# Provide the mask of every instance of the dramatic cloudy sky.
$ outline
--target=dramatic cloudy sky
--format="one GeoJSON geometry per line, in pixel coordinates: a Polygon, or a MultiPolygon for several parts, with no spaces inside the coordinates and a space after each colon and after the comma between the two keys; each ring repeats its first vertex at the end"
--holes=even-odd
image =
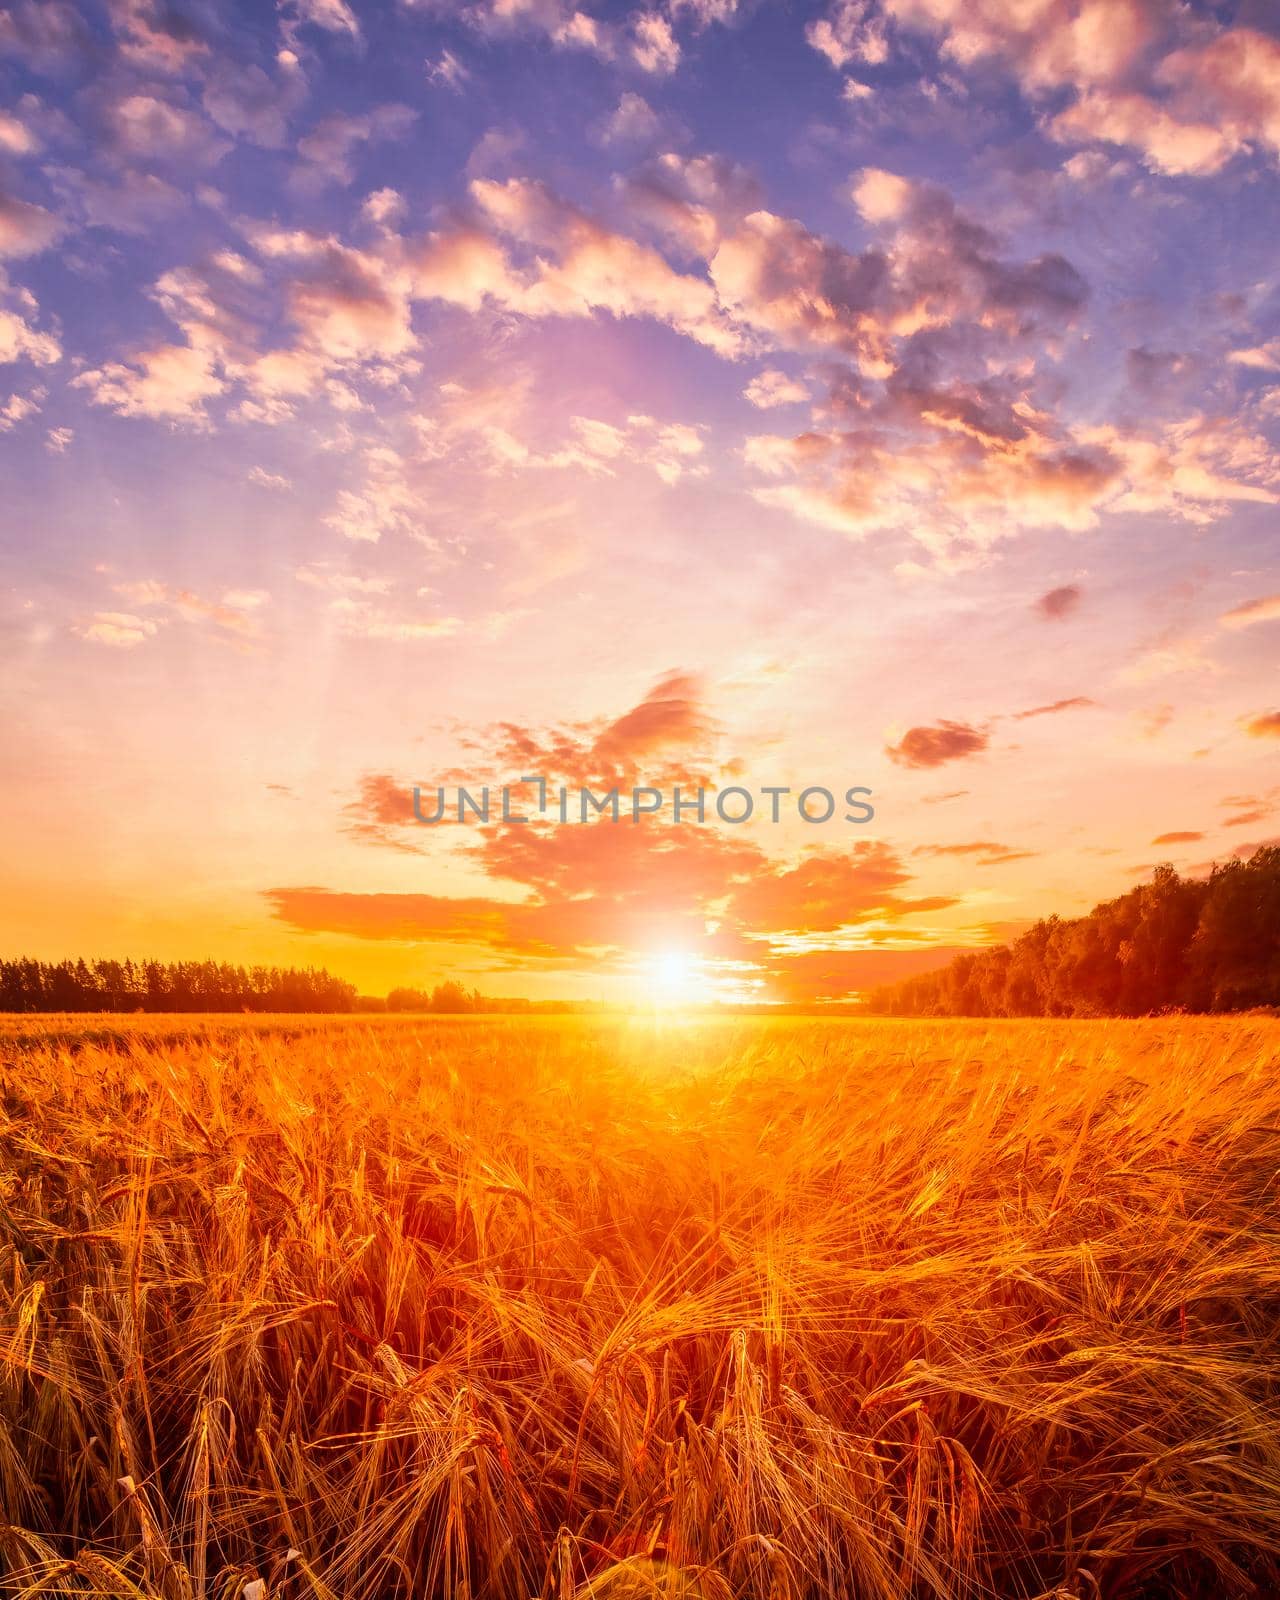
{"type": "Polygon", "coordinates": [[[637,995],[659,974],[702,972],[696,992],[833,996],[1122,891],[1166,858],[1189,872],[1280,835],[1280,304],[1275,275],[1280,189],[1280,18],[1270,5],[1132,0],[653,0],[576,9],[572,0],[9,1],[0,7],[0,931],[3,953],[198,956],[326,964],[373,990],[452,975],[496,993],[637,995]],[[409,787],[537,772],[554,781],[870,786],[873,825],[417,827],[409,787]]]}

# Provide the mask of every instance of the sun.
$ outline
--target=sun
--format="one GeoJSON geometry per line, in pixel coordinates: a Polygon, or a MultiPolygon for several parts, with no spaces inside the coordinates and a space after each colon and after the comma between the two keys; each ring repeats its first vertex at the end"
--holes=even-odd
{"type": "Polygon", "coordinates": [[[686,1005],[707,997],[707,976],[700,961],[685,951],[673,947],[656,953],[648,960],[645,974],[653,1003],[665,1006],[686,1005]]]}

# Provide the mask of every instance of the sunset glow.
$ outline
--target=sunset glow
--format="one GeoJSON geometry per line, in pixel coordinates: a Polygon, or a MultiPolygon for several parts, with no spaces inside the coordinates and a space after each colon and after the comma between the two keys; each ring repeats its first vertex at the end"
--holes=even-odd
{"type": "Polygon", "coordinates": [[[489,993],[679,1005],[719,998],[838,1001],[1126,890],[1166,859],[1192,875],[1278,836],[1280,333],[1275,279],[1280,43],[1268,8],[1149,0],[844,0],[792,6],[722,0],[624,4],[285,0],[277,7],[202,0],[15,0],[0,8],[0,750],[0,954],[145,956],[324,966],[371,993],[451,979],[489,993]],[[491,789],[533,776],[572,790],[785,790],[776,822],[758,797],[749,821],[547,817],[527,783],[513,795],[531,821],[415,821],[412,789],[491,789]],[[800,814],[803,789],[836,797],[830,822],[800,814]],[[853,787],[869,790],[874,819],[845,821],[853,787]]]}

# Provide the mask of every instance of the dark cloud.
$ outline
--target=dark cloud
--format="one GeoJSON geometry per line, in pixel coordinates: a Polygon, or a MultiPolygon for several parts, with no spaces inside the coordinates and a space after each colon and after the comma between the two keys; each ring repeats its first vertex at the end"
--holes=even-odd
{"type": "Polygon", "coordinates": [[[40,253],[55,241],[64,230],[64,224],[51,213],[40,206],[23,200],[0,189],[0,259],[8,257],[24,257],[40,253]]]}
{"type": "Polygon", "coordinates": [[[1158,351],[1140,347],[1127,350],[1126,362],[1129,379],[1133,387],[1145,395],[1160,398],[1165,394],[1171,381],[1185,373],[1188,366],[1188,358],[1177,352],[1158,351]]]}
{"type": "Polygon", "coordinates": [[[1052,620],[1060,620],[1074,612],[1081,601],[1082,591],[1078,585],[1066,585],[1048,591],[1035,602],[1035,608],[1044,618],[1052,620]]]}
{"type": "Polygon", "coordinates": [[[79,60],[93,54],[95,49],[90,28],[79,8],[62,0],[16,0],[0,10],[0,54],[10,54],[26,61],[37,71],[55,73],[68,69],[79,60]]]}

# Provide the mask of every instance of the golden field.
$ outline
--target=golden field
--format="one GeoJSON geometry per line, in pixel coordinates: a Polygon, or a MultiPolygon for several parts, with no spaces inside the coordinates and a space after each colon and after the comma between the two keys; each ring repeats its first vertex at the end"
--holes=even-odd
{"type": "Polygon", "coordinates": [[[563,1019],[16,1019],[0,1029],[0,1593],[198,1600],[409,1597],[860,1597],[1268,1595],[1280,1588],[1280,1023],[1264,1018],[1042,1023],[563,1019]]]}

